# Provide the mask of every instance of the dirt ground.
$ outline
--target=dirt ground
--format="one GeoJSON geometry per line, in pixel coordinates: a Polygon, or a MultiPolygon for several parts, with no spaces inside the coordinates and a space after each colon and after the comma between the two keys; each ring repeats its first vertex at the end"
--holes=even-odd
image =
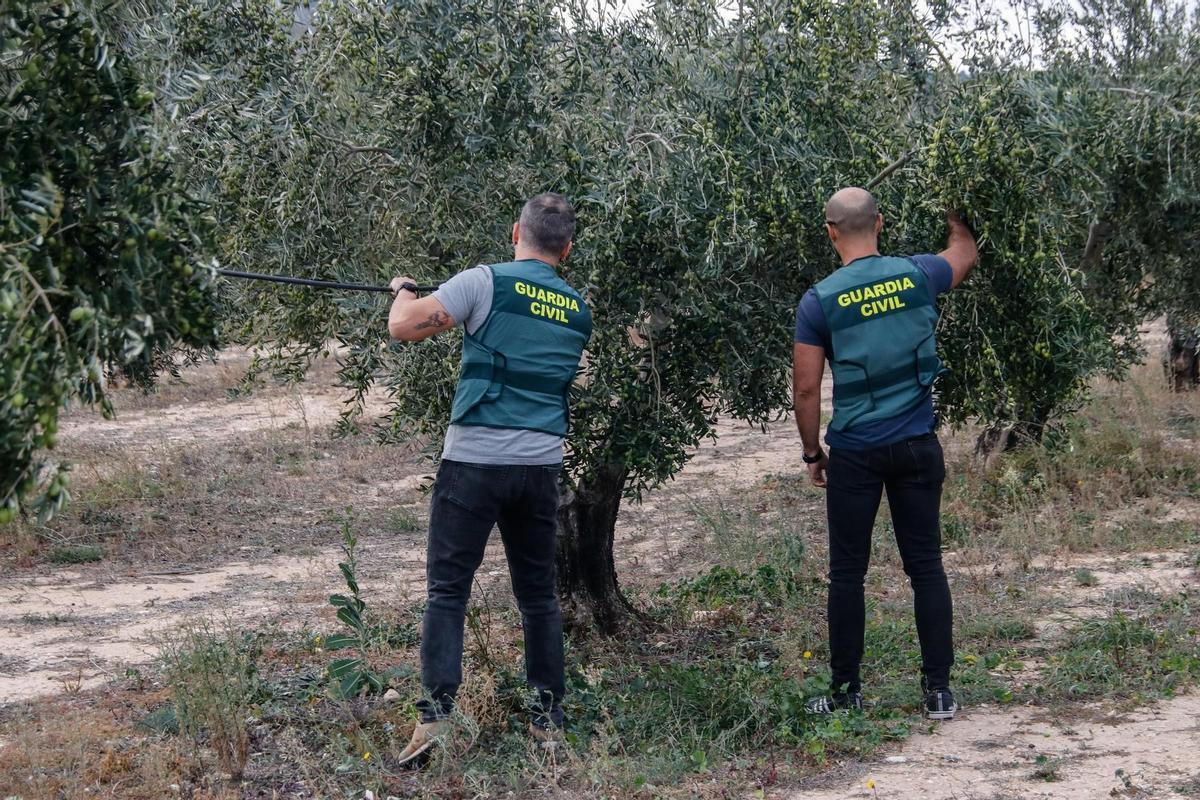
{"type": "Polygon", "coordinates": [[[1094,721],[1080,722],[1050,718],[1038,709],[982,707],[967,710],[954,720],[911,737],[897,751],[874,762],[847,764],[791,797],[808,800],[840,800],[847,797],[924,798],[931,800],[997,800],[1001,798],[1049,798],[1069,800],[1115,796],[1149,798],[1193,796],[1200,787],[1200,696],[1186,695],[1167,702],[1094,721]]]}
{"type": "MultiPolygon", "coordinates": [[[[153,658],[156,637],[191,616],[229,614],[244,619],[281,617],[287,626],[312,626],[329,617],[326,597],[341,588],[336,563],[343,558],[327,520],[307,520],[325,532],[323,544],[307,541],[298,553],[264,556],[264,548],[243,544],[200,555],[183,547],[149,563],[110,562],[59,569],[43,564],[14,571],[0,579],[0,634],[23,642],[19,659],[0,656],[0,698],[7,702],[88,688],[153,658]]],[[[171,461],[179,452],[230,451],[264,437],[321,441],[341,410],[341,395],[321,382],[321,372],[298,390],[268,390],[236,401],[212,396],[211,384],[232,384],[244,359],[237,357],[187,373],[187,384],[173,384],[155,397],[125,393],[116,421],[85,410],[68,414],[61,428],[61,451],[76,459],[75,472],[93,478],[105,475],[131,453],[150,465],[171,461]]],[[[786,422],[767,432],[745,426],[723,425],[719,441],[704,444],[687,468],[666,490],[653,493],[640,505],[626,504],[620,524],[622,560],[654,584],[688,571],[685,555],[697,536],[693,525],[671,510],[709,493],[713,482],[749,485],[765,474],[791,468],[795,449],[786,422]]],[[[363,536],[364,591],[400,605],[419,597],[424,587],[424,541],[418,531],[363,536]]],[[[406,454],[368,485],[358,484],[339,498],[358,507],[405,508],[420,516],[426,505],[421,486],[429,481],[430,464],[417,454],[406,454]]],[[[503,590],[507,571],[498,539],[493,539],[479,577],[483,586],[503,590]]],[[[304,525],[306,520],[285,515],[272,527],[304,525]]],[[[377,398],[368,405],[368,414],[383,409],[377,398]]],[[[335,495],[346,487],[332,486],[335,495]]]]}
{"type": "MultiPolygon", "coordinates": [[[[217,508],[212,488],[178,521],[118,508],[116,525],[149,525],[170,543],[149,556],[133,545],[98,563],[63,566],[10,558],[11,567],[0,579],[0,636],[15,644],[0,655],[0,705],[85,690],[152,664],[157,640],[188,617],[214,614],[315,629],[332,618],[326,596],[339,588],[336,522],[307,510],[322,503],[352,506],[366,518],[360,579],[365,594],[400,606],[420,598],[424,577],[423,515],[430,464],[418,454],[384,450],[367,441],[330,445],[327,430],[343,406],[327,371],[319,370],[298,388],[272,388],[240,400],[223,396],[240,375],[245,359],[237,356],[192,371],[151,397],[121,391],[116,422],[87,411],[70,412],[62,426],[61,447],[85,482],[112,479],[133,460],[163,473],[163,480],[214,480],[210,469],[236,483],[239,454],[271,446],[279,468],[260,482],[239,485],[217,508]],[[208,516],[233,510],[245,525],[237,534],[212,529],[208,516]],[[311,468],[288,456],[298,447],[317,460],[311,468]],[[415,524],[393,523],[398,509],[411,516],[415,524]],[[322,493],[316,502],[294,502],[312,491],[322,493]]],[[[928,728],[873,761],[837,764],[798,790],[769,794],[783,798],[1077,798],[1109,796],[1163,797],[1200,791],[1200,697],[1187,695],[1124,714],[1053,719],[1033,707],[983,706],[968,709],[953,723],[928,728]],[[1048,780],[1030,779],[1040,768],[1048,780]]],[[[718,441],[705,443],[678,477],[639,505],[625,504],[620,521],[618,549],[625,579],[651,585],[695,572],[694,561],[705,546],[704,533],[684,510],[717,492],[748,490],[768,474],[799,475],[798,440],[788,419],[765,430],[723,423],[718,441]]],[[[1088,554],[1044,565],[1058,603],[1037,623],[1038,637],[1053,638],[1065,621],[1093,613],[1102,594],[1126,586],[1194,593],[1200,588],[1196,570],[1173,552],[1150,552],[1118,555],[1088,554]],[[1097,580],[1081,587],[1072,574],[1087,568],[1097,580]]],[[[479,578],[484,592],[507,592],[503,553],[494,539],[479,578]]],[[[368,404],[368,416],[384,408],[378,397],[368,404]]],[[[147,490],[141,486],[131,493],[133,507],[147,490]]],[[[823,514],[816,502],[804,513],[823,514]]]]}

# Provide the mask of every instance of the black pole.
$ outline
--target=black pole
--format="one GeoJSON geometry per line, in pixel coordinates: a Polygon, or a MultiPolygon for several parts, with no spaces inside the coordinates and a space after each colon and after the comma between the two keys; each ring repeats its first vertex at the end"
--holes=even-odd
{"type": "MultiPolygon", "coordinates": [[[[318,288],[339,290],[377,292],[392,294],[392,289],[388,286],[377,286],[317,280],[287,276],[282,276],[220,269],[216,272],[225,277],[273,282],[294,285],[300,285],[318,288]]],[[[422,286],[409,284],[404,287],[420,293],[430,292],[438,289],[439,285],[422,286]]]]}

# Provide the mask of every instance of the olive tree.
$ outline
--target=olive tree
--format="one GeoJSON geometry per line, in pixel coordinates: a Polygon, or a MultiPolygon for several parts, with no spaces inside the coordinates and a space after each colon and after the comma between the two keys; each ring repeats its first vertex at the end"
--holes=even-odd
{"type": "MultiPolygon", "coordinates": [[[[1098,0],[1077,6],[1059,3],[1030,4],[1036,27],[1031,37],[979,36],[966,45],[965,69],[931,93],[931,111],[909,136],[918,143],[903,178],[925,190],[932,206],[964,208],[980,240],[980,262],[970,282],[944,305],[940,338],[944,358],[953,371],[939,383],[939,411],[952,423],[976,418],[992,425],[980,444],[1010,446],[1026,438],[1040,438],[1051,422],[1076,409],[1085,397],[1090,378],[1100,373],[1119,378],[1139,356],[1138,325],[1149,315],[1195,306],[1197,168],[1191,154],[1200,146],[1195,84],[1187,79],[1195,62],[1196,27],[1181,6],[1116,2],[1107,5],[1098,0]]],[[[888,184],[884,195],[901,204],[910,187],[888,184]]]]}
{"type": "MultiPolygon", "coordinates": [[[[192,155],[194,179],[216,197],[223,228],[222,259],[232,265],[378,282],[399,272],[434,281],[480,261],[506,258],[508,226],[526,196],[548,188],[573,198],[582,224],[564,276],[584,291],[598,321],[575,392],[561,525],[560,590],[575,618],[614,631],[629,610],[619,590],[613,555],[615,521],[622,497],[636,497],[674,475],[722,415],[764,424],[790,405],[786,367],[795,302],[810,282],[833,267],[832,252],[820,237],[820,206],[838,184],[874,174],[898,148],[903,133],[895,123],[910,105],[929,47],[909,16],[896,17],[867,2],[842,15],[826,2],[767,4],[732,20],[707,2],[658,3],[635,15],[606,20],[585,3],[532,2],[501,10],[423,1],[380,7],[321,7],[303,36],[282,36],[291,14],[269,3],[189,3],[152,17],[162,73],[176,145],[192,155]]],[[[245,337],[275,346],[274,369],[296,376],[333,341],[341,343],[340,376],[353,401],[341,428],[350,431],[366,390],[380,383],[393,400],[385,441],[422,435],[436,442],[446,422],[456,374],[458,341],[452,336],[413,345],[384,345],[379,301],[248,287],[237,296],[248,309],[245,337]]]]}
{"type": "Polygon", "coordinates": [[[156,147],[148,113],[155,95],[141,84],[133,68],[84,16],[68,4],[34,0],[6,0],[0,18],[0,196],[0,496],[0,525],[29,510],[46,517],[66,501],[67,468],[46,455],[55,445],[60,411],[70,400],[99,405],[107,414],[113,411],[105,395],[105,374],[117,371],[143,383],[170,362],[177,346],[200,350],[215,343],[214,314],[206,209],[190,197],[171,162],[156,147]]]}

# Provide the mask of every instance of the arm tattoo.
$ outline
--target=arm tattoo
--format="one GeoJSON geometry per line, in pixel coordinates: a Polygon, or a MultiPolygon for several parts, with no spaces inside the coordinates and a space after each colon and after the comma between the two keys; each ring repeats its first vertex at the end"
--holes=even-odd
{"type": "Polygon", "coordinates": [[[448,326],[449,322],[448,315],[436,310],[425,321],[418,323],[415,327],[416,330],[421,330],[429,328],[443,328],[448,326]]]}

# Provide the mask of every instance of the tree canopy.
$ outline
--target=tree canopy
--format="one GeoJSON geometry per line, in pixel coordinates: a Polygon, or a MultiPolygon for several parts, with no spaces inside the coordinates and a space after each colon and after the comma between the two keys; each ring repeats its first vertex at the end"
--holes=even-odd
{"type": "Polygon", "coordinates": [[[105,398],[106,374],[117,372],[144,382],[171,361],[176,348],[204,349],[215,341],[215,301],[208,283],[212,253],[206,209],[192,198],[172,163],[156,147],[150,117],[155,98],[126,59],[83,16],[66,4],[19,0],[6,0],[0,18],[0,190],[0,395],[0,523],[10,520],[22,509],[48,516],[67,499],[65,466],[46,455],[56,444],[59,411],[73,398],[111,410],[105,398]]]}

